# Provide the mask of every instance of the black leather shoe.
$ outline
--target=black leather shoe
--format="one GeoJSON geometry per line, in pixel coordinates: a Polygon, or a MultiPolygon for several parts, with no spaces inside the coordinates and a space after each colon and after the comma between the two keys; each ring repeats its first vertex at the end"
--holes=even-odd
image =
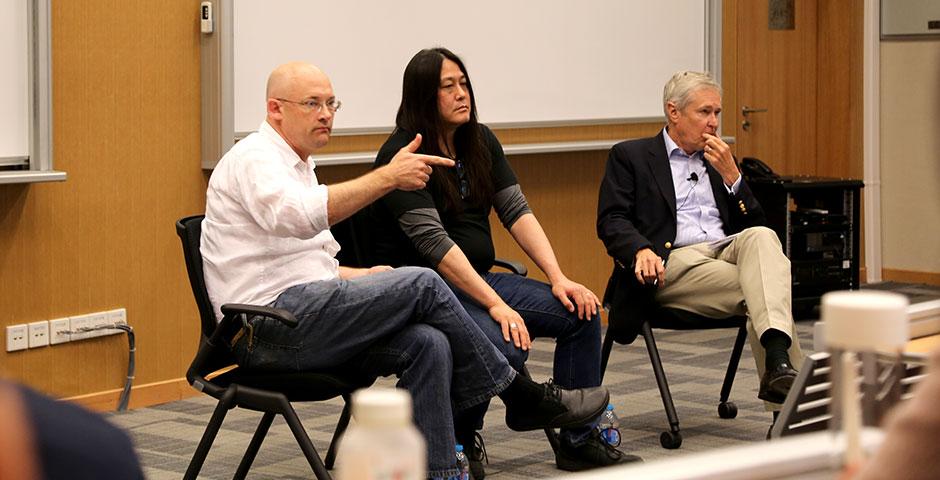
{"type": "Polygon", "coordinates": [[[468,461],[470,473],[470,478],[474,480],[484,480],[485,474],[484,462],[488,464],[488,460],[483,439],[480,433],[475,431],[471,431],[465,434],[456,431],[457,442],[464,446],[464,452],[468,461]]]}
{"type": "Polygon", "coordinates": [[[781,363],[775,367],[766,371],[761,379],[758,396],[759,399],[774,403],[783,403],[796,377],[797,373],[788,363],[781,363]]]}
{"type": "Polygon", "coordinates": [[[565,441],[561,441],[556,455],[556,465],[560,470],[569,471],[580,471],[633,462],[642,462],[641,458],[637,456],[626,454],[611,445],[600,436],[599,432],[593,430],[591,435],[585,443],[577,447],[571,446],[565,441]]]}
{"type": "Polygon", "coordinates": [[[506,423],[509,428],[516,431],[528,431],[546,428],[559,428],[583,425],[588,423],[600,415],[604,411],[609,400],[609,391],[603,387],[598,387],[568,390],[561,389],[550,380],[542,385],[544,392],[544,397],[535,405],[515,405],[515,410],[507,405],[506,414],[506,423]]]}

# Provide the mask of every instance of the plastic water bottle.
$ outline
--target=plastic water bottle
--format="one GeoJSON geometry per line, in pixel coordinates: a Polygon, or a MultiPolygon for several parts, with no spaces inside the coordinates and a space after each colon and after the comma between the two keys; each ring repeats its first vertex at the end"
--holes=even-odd
{"type": "Polygon", "coordinates": [[[355,423],[342,437],[337,458],[337,480],[384,480],[388,479],[423,480],[427,475],[427,457],[425,441],[412,423],[412,403],[410,395],[406,391],[397,389],[370,388],[358,391],[352,395],[352,412],[355,423]]]}
{"type": "Polygon", "coordinates": [[[602,415],[597,427],[600,432],[601,437],[609,444],[615,447],[619,446],[621,442],[621,437],[619,429],[619,420],[614,411],[614,406],[609,404],[602,415]]]}
{"type": "Polygon", "coordinates": [[[470,476],[469,471],[469,463],[467,458],[464,452],[464,447],[460,444],[456,444],[456,453],[457,467],[459,471],[458,475],[454,478],[457,480],[469,480],[470,476]]]}

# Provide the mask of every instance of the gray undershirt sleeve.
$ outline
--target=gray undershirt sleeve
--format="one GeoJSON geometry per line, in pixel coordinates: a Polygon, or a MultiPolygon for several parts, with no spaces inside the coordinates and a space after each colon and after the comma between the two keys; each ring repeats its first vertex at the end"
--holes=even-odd
{"type": "Polygon", "coordinates": [[[436,208],[421,208],[407,211],[398,218],[399,224],[403,231],[412,241],[420,255],[426,259],[436,268],[450,249],[456,244],[448,235],[443,226],[436,208]]]}
{"type": "Polygon", "coordinates": [[[516,221],[523,215],[531,212],[526,200],[518,184],[514,184],[497,192],[494,196],[494,200],[493,204],[499,218],[504,227],[509,230],[516,221]]]}

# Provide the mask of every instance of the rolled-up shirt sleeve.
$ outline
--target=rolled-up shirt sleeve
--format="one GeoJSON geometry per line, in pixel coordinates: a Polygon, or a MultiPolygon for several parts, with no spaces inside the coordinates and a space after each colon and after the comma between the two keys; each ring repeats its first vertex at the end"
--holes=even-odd
{"type": "Polygon", "coordinates": [[[299,174],[290,171],[291,167],[262,156],[248,156],[249,160],[240,162],[240,167],[236,172],[239,192],[244,199],[242,203],[247,211],[261,228],[275,235],[288,237],[311,238],[329,228],[327,212],[328,194],[328,186],[316,184],[315,179],[306,185],[300,181],[284,181],[299,174]]]}
{"type": "Polygon", "coordinates": [[[329,229],[328,212],[328,185],[319,184],[318,185],[304,189],[300,192],[300,196],[304,211],[314,231],[319,232],[329,229]]]}
{"type": "Polygon", "coordinates": [[[514,184],[497,192],[494,196],[493,205],[502,224],[508,230],[522,215],[532,212],[518,184],[514,184]]]}
{"type": "Polygon", "coordinates": [[[399,226],[415,246],[420,255],[436,268],[450,249],[456,244],[449,236],[442,225],[437,209],[432,208],[410,209],[398,217],[399,226]]]}

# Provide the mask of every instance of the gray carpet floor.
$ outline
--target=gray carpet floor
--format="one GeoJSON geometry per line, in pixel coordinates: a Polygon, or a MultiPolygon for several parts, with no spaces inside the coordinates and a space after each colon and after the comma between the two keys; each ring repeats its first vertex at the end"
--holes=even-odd
{"type": "MultiPolygon", "coordinates": [[[[744,443],[764,441],[772,417],[756,397],[758,378],[749,347],[745,348],[731,397],[738,407],[738,418],[726,420],[718,418],[716,406],[721,384],[734,338],[735,330],[704,330],[687,332],[657,331],[656,338],[678,413],[684,440],[680,450],[665,450],[660,446],[659,435],[668,425],[642,340],[630,345],[615,345],[604,382],[611,392],[611,400],[620,419],[624,450],[652,460],[744,443]]],[[[215,406],[215,399],[202,395],[194,398],[108,416],[110,420],[130,432],[148,479],[179,479],[184,472],[215,406]]],[[[504,426],[504,406],[497,400],[492,403],[483,432],[489,457],[488,476],[495,479],[541,478],[562,475],[555,467],[553,453],[542,432],[515,433],[504,426]]],[[[260,418],[257,412],[238,409],[229,412],[199,478],[231,478],[260,418]]],[[[310,469],[285,423],[279,419],[271,427],[248,478],[313,478],[310,469]]],[[[320,454],[324,457],[342,406],[341,400],[296,405],[297,411],[320,454]]],[[[530,355],[528,367],[536,381],[545,381],[551,374],[553,343],[539,339],[530,355]]],[[[799,322],[798,327],[804,352],[811,353],[811,322],[799,322]]],[[[393,386],[393,379],[379,379],[378,385],[393,386]]]]}

